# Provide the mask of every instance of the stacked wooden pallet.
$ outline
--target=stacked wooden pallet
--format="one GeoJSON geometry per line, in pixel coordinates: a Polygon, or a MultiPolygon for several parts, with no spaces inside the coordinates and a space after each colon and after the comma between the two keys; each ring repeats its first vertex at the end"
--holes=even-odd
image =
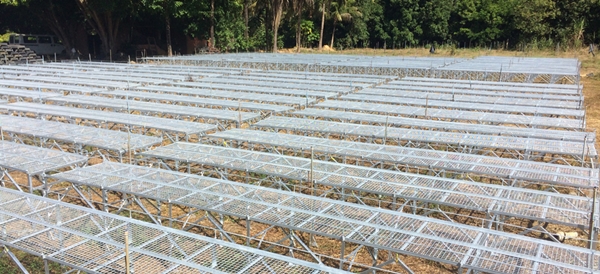
{"type": "Polygon", "coordinates": [[[19,45],[9,45],[5,43],[0,43],[0,65],[11,64],[36,63],[41,62],[41,58],[33,51],[25,46],[19,45]]]}

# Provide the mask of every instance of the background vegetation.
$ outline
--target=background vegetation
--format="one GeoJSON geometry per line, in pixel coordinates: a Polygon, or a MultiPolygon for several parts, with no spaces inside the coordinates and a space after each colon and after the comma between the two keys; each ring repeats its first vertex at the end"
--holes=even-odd
{"type": "Polygon", "coordinates": [[[24,33],[53,33],[60,37],[68,49],[75,43],[80,28],[89,35],[97,36],[101,41],[101,51],[125,51],[141,37],[154,37],[166,49],[173,44],[176,49],[184,36],[210,40],[214,46],[224,51],[273,51],[279,48],[307,47],[318,48],[323,44],[338,49],[367,48],[396,49],[436,45],[455,48],[538,49],[566,50],[597,42],[600,37],[600,0],[182,0],[0,0],[0,34],[10,31],[24,33]]]}

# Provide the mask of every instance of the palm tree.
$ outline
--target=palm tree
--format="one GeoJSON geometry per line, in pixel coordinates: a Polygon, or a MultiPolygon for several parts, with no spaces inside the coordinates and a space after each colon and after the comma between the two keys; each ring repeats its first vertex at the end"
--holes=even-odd
{"type": "Polygon", "coordinates": [[[358,7],[354,6],[356,0],[338,0],[340,1],[331,2],[333,22],[333,28],[330,47],[333,48],[336,27],[336,23],[341,22],[351,22],[354,17],[362,17],[362,13],[359,11],[358,7]]]}
{"type": "Polygon", "coordinates": [[[273,38],[273,52],[277,54],[278,29],[280,24],[284,6],[287,5],[288,0],[272,0],[271,4],[271,8],[273,17],[272,16],[273,38]]]}
{"type": "Polygon", "coordinates": [[[322,14],[321,20],[321,24],[319,40],[319,45],[318,49],[321,50],[322,48],[323,40],[323,36],[325,19],[326,11],[326,7],[330,5],[331,1],[332,0],[321,0],[321,6],[320,10],[322,14]]]}
{"type": "Polygon", "coordinates": [[[301,25],[303,6],[305,5],[310,6],[314,5],[314,0],[296,0],[292,3],[294,3],[294,10],[296,10],[297,14],[296,38],[296,44],[297,52],[300,52],[301,44],[301,33],[302,35],[301,29],[301,25]]]}

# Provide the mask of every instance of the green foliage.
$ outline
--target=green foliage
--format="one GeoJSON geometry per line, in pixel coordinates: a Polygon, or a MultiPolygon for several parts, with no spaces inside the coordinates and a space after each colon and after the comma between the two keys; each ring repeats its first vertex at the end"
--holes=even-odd
{"type": "MultiPolygon", "coordinates": [[[[591,42],[600,43],[600,1],[596,0],[349,0],[303,0],[301,10],[298,1],[287,0],[214,0],[214,26],[216,46],[223,51],[265,50],[272,47],[275,22],[280,22],[276,41],[279,46],[295,46],[297,25],[300,21],[301,41],[306,46],[315,47],[320,37],[325,45],[333,42],[338,47],[348,48],[361,47],[396,47],[432,44],[456,44],[476,46],[507,45],[512,48],[547,48],[563,50],[584,46],[591,42]],[[321,37],[321,11],[325,11],[323,37],[321,37]],[[248,25],[245,24],[245,11],[248,11],[248,25]]],[[[171,25],[172,37],[181,41],[184,36],[208,39],[210,35],[211,15],[211,1],[202,0],[0,0],[0,32],[8,31],[40,33],[53,33],[68,43],[74,43],[76,35],[81,35],[81,29],[102,39],[104,50],[119,48],[118,44],[133,44],[126,37],[131,34],[146,37],[164,38],[167,24],[171,25]]]]}
{"type": "Polygon", "coordinates": [[[315,32],[314,25],[313,21],[307,20],[302,20],[301,25],[301,30],[303,38],[306,44],[311,45],[315,43],[315,42],[319,40],[319,33],[315,32]]]}
{"type": "Polygon", "coordinates": [[[13,33],[11,32],[7,32],[7,33],[0,35],[0,43],[6,42],[8,41],[10,36],[13,33]]]}
{"type": "Polygon", "coordinates": [[[456,14],[459,18],[457,29],[454,33],[459,40],[468,41],[472,41],[478,44],[494,41],[502,38],[507,28],[509,18],[508,15],[511,9],[512,5],[511,1],[501,0],[459,0],[457,4],[457,10],[456,14]]]}

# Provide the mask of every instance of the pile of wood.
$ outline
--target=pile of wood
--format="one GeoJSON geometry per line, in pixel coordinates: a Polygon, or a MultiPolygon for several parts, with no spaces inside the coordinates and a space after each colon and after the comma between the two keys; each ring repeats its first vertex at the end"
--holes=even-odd
{"type": "Polygon", "coordinates": [[[0,43],[0,65],[13,64],[37,63],[41,63],[41,58],[33,51],[26,47],[22,45],[9,45],[5,43],[0,43]]]}

